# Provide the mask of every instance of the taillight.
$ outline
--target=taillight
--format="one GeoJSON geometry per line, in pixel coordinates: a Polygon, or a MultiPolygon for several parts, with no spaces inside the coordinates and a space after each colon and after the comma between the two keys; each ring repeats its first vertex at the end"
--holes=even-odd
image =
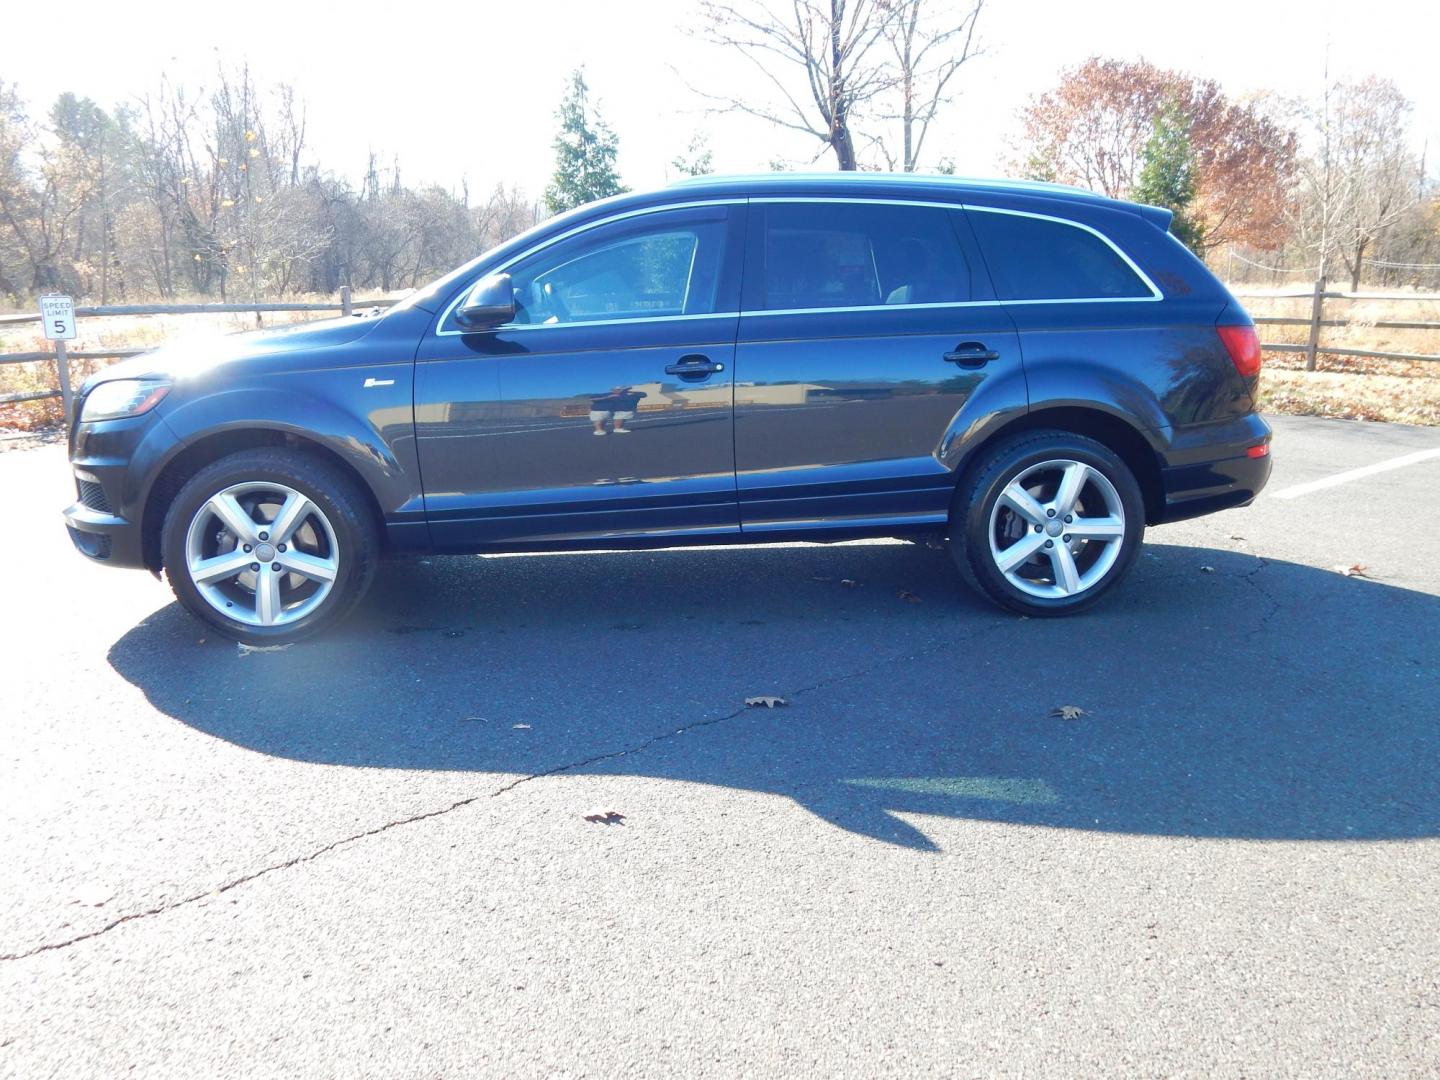
{"type": "Polygon", "coordinates": [[[1215,328],[1237,371],[1242,377],[1249,378],[1257,376],[1261,369],[1262,358],[1260,341],[1254,325],[1222,325],[1215,328]]]}

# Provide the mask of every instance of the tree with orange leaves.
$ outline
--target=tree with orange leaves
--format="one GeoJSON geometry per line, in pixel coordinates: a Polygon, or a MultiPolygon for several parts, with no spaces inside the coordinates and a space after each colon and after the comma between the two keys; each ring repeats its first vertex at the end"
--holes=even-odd
{"type": "Polygon", "coordinates": [[[1262,249],[1276,248],[1286,239],[1289,192],[1296,165],[1296,135],[1270,118],[1259,101],[1240,103],[1229,100],[1216,83],[1145,63],[1094,58],[1063,73],[1057,87],[1035,98],[1022,111],[1022,168],[1036,178],[1077,184],[1112,197],[1128,198],[1139,180],[1146,146],[1153,134],[1155,121],[1168,107],[1178,109],[1188,123],[1194,156],[1196,193],[1192,212],[1203,233],[1206,249],[1232,242],[1262,249]]]}

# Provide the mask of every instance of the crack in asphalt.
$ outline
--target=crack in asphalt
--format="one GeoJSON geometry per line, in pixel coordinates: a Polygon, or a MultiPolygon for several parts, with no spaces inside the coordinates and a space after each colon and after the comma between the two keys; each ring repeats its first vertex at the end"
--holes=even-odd
{"type": "Polygon", "coordinates": [[[22,952],[0,954],[0,961],[20,960],[47,952],[66,948],[101,936],[125,924],[169,912],[224,893],[272,873],[313,861],[342,846],[406,825],[441,816],[477,801],[485,796],[478,795],[457,801],[446,807],[412,815],[336,840],[322,847],[279,863],[273,864],[223,883],[209,890],[119,917],[99,928],[59,941],[46,943],[22,952]]]}
{"type": "MultiPolygon", "coordinates": [[[[530,781],[558,775],[605,761],[643,752],[653,746],[692,731],[718,725],[750,711],[752,707],[742,706],[738,709],[652,736],[632,745],[520,777],[492,791],[467,797],[440,808],[406,816],[336,840],[314,850],[227,881],[214,888],[119,917],[95,929],[62,940],[45,943],[24,951],[0,954],[0,962],[24,960],[44,953],[65,949],[102,936],[126,924],[160,915],[218,896],[270,874],[312,862],[337,849],[401,827],[444,816],[485,799],[499,797],[530,781]]],[[[879,660],[855,670],[831,676],[787,692],[789,697],[799,697],[852,679],[866,676],[887,665],[915,660],[929,655],[979,632],[978,627],[969,633],[938,641],[929,646],[879,660]]]]}
{"type": "Polygon", "coordinates": [[[1248,640],[1267,630],[1271,619],[1279,613],[1283,607],[1281,603],[1268,588],[1257,580],[1258,575],[1269,567],[1269,560],[1262,556],[1251,554],[1258,562],[1257,566],[1243,574],[1234,575],[1261,594],[1269,605],[1269,610],[1262,615],[1257,625],[1245,635],[1248,640]]]}

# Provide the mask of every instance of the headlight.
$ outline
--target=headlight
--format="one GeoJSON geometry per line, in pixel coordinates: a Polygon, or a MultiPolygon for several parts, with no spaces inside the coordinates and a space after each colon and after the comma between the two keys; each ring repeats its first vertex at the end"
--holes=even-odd
{"type": "Polygon", "coordinates": [[[170,388],[170,383],[151,380],[122,380],[100,383],[85,398],[80,419],[82,423],[137,416],[149,411],[165,397],[170,388]]]}

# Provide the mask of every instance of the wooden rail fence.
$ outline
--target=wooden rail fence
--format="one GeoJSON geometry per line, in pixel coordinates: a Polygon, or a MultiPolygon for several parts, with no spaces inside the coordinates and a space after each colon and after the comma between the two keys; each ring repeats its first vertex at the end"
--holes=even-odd
{"type": "MultiPolygon", "coordinates": [[[[1304,353],[1306,370],[1315,370],[1318,354],[1402,361],[1440,361],[1440,353],[1408,353],[1328,345],[1322,342],[1323,330],[1356,326],[1384,329],[1440,331],[1440,321],[1383,320],[1366,322],[1323,317],[1326,300],[1355,301],[1440,302],[1440,294],[1394,293],[1368,293],[1328,291],[1322,278],[1309,290],[1283,292],[1235,292],[1239,299],[1311,299],[1310,317],[1257,316],[1254,321],[1261,326],[1308,326],[1308,339],[1306,344],[1261,342],[1264,351],[1304,353]]],[[[397,301],[385,298],[354,300],[348,287],[344,287],[335,303],[247,303],[120,305],[76,307],[77,318],[176,314],[314,312],[351,316],[356,309],[389,307],[397,301]]],[[[58,384],[55,389],[0,395],[0,404],[61,397],[67,420],[71,414],[71,391],[68,365],[70,360],[117,359],[140,354],[146,350],[136,349],[67,351],[64,341],[56,341],[54,350],[0,354],[0,365],[45,361],[56,362],[58,384]]],[[[0,327],[40,321],[38,313],[0,315],[0,327]]]]}
{"type": "MultiPolygon", "coordinates": [[[[76,306],[76,319],[126,316],[188,314],[299,312],[337,313],[343,317],[352,316],[357,309],[386,308],[399,301],[387,298],[355,300],[349,287],[342,287],[337,301],[332,303],[209,303],[85,306],[76,306]]],[[[56,363],[57,385],[55,389],[0,395],[0,405],[61,397],[67,421],[71,416],[72,402],[69,362],[75,360],[118,359],[141,354],[149,349],[67,350],[65,341],[56,341],[54,350],[0,354],[0,365],[47,361],[56,363]]],[[[39,313],[0,314],[0,328],[40,321],[39,313]]]]}
{"type": "Polygon", "coordinates": [[[1301,291],[1257,292],[1233,292],[1238,299],[1310,299],[1311,309],[1309,317],[1254,316],[1257,326],[1278,325],[1309,327],[1308,341],[1304,344],[1262,342],[1263,351],[1304,353],[1306,370],[1315,371],[1318,354],[1404,361],[1440,361],[1440,353],[1409,353],[1327,345],[1321,341],[1324,329],[1357,326],[1369,328],[1440,331],[1440,321],[1377,320],[1367,321],[1324,318],[1325,300],[1411,302],[1440,302],[1440,294],[1402,293],[1376,293],[1328,291],[1324,278],[1315,282],[1313,288],[1301,291]]]}

